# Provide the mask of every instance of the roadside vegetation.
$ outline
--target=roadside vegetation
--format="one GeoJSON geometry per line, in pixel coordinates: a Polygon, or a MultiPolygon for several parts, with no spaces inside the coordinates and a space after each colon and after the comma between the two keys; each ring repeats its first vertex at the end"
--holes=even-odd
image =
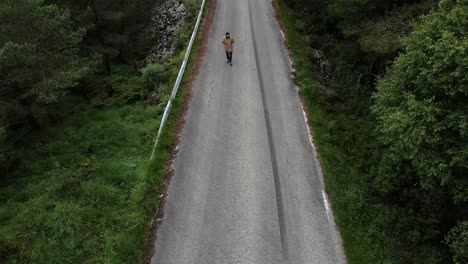
{"type": "MultiPolygon", "coordinates": [[[[153,40],[149,28],[150,11],[157,2],[148,0],[115,3],[111,1],[57,1],[13,0],[0,2],[0,146],[0,263],[142,263],[143,250],[151,219],[158,204],[159,190],[168,171],[169,160],[175,140],[176,121],[181,114],[187,77],[185,77],[154,158],[150,163],[149,158],[160,120],[193,28],[200,1],[186,0],[190,12],[174,40],[175,56],[146,66],[142,71],[137,70],[153,40]]],[[[191,56],[185,76],[190,76],[194,61],[191,56]]],[[[198,38],[191,54],[196,54],[200,42],[198,38]]]]}
{"type": "Polygon", "coordinates": [[[327,191],[331,197],[337,222],[343,237],[345,250],[350,263],[468,263],[468,258],[468,136],[467,131],[468,73],[468,4],[466,0],[383,1],[361,0],[354,1],[334,0],[307,1],[303,0],[278,0],[281,19],[284,25],[297,72],[297,81],[308,110],[325,175],[327,191]]]}

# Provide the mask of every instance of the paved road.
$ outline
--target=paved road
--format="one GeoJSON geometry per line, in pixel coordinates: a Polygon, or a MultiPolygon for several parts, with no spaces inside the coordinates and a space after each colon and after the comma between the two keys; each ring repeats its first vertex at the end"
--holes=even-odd
{"type": "Polygon", "coordinates": [[[210,35],[208,50],[201,73],[194,87],[194,95],[181,137],[180,149],[174,162],[175,174],[169,187],[165,211],[165,219],[159,229],[152,263],[168,264],[227,263],[251,264],[302,263],[345,263],[339,239],[323,198],[323,184],[304,120],[301,106],[294,85],[290,79],[288,61],[283,52],[281,35],[275,19],[270,0],[218,0],[215,19],[210,35]],[[226,64],[221,39],[226,31],[230,31],[236,41],[232,67],[226,64]]]}

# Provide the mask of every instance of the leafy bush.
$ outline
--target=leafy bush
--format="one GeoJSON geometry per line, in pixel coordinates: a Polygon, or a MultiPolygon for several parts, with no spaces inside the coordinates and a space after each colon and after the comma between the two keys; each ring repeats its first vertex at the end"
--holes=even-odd
{"type": "Polygon", "coordinates": [[[188,13],[189,19],[193,19],[198,13],[200,9],[201,0],[184,0],[184,3],[187,9],[188,13]]]}
{"type": "Polygon", "coordinates": [[[144,98],[149,91],[142,78],[138,76],[138,72],[131,67],[122,65],[119,66],[114,66],[110,75],[106,75],[94,76],[88,83],[90,92],[89,96],[93,105],[102,106],[109,106],[118,104],[122,104],[144,98]]]}
{"type": "Polygon", "coordinates": [[[0,128],[0,171],[4,169],[6,166],[7,159],[6,158],[6,151],[5,147],[6,137],[7,133],[5,128],[0,128]]]}
{"type": "Polygon", "coordinates": [[[155,63],[157,64],[151,64],[147,65],[143,72],[142,78],[146,83],[149,89],[157,91],[160,94],[164,93],[166,87],[167,86],[163,85],[169,81],[169,76],[168,71],[164,65],[155,63]]]}
{"type": "Polygon", "coordinates": [[[390,192],[416,188],[432,193],[445,189],[456,203],[468,202],[468,182],[465,176],[468,172],[467,110],[468,92],[467,88],[468,78],[468,40],[465,35],[468,27],[468,5],[460,4],[454,8],[449,10],[441,10],[426,17],[421,25],[417,26],[406,42],[406,50],[390,68],[388,74],[379,81],[373,111],[379,121],[378,131],[385,148],[381,169],[377,182],[382,191],[390,192]],[[409,187],[407,183],[416,183],[416,187],[409,187]]]}
{"type": "MultiPolygon", "coordinates": [[[[379,80],[372,110],[378,121],[377,132],[382,156],[374,182],[376,189],[389,205],[400,209],[405,218],[396,219],[393,223],[399,225],[398,233],[407,242],[421,244],[428,244],[441,241],[450,228],[466,217],[466,205],[468,201],[468,133],[467,110],[466,103],[468,99],[468,40],[465,35],[468,24],[468,0],[452,1],[453,5],[447,8],[443,8],[426,16],[409,36],[405,43],[405,52],[397,58],[384,77],[379,80]]],[[[454,238],[459,234],[466,235],[466,232],[456,228],[450,237],[452,242],[451,247],[456,259],[465,254],[458,247],[467,238],[454,238]]]]}
{"type": "Polygon", "coordinates": [[[447,244],[448,244],[453,256],[453,261],[458,264],[468,263],[468,221],[463,221],[451,230],[446,239],[447,244]]]}

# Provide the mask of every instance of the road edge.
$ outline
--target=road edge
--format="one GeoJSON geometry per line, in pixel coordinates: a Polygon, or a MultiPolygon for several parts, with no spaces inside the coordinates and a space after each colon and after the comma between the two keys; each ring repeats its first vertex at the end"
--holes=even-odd
{"type": "Polygon", "coordinates": [[[326,189],[326,180],[323,169],[323,165],[320,156],[320,154],[314,142],[314,130],[311,124],[309,114],[308,107],[297,82],[295,79],[295,74],[296,70],[291,48],[289,46],[285,26],[281,19],[280,7],[278,1],[280,0],[271,0],[272,6],[274,11],[275,19],[279,28],[282,37],[284,53],[289,63],[290,71],[290,76],[293,80],[298,97],[299,98],[309,138],[309,143],[318,162],[317,171],[319,172],[321,181],[323,186],[322,193],[322,197],[324,204],[324,206],[329,222],[334,229],[332,233],[335,244],[339,247],[339,251],[344,264],[348,262],[339,225],[337,224],[333,210],[333,205],[326,189]]]}
{"type": "Polygon", "coordinates": [[[209,35],[214,19],[217,4],[217,0],[207,0],[207,4],[205,8],[207,12],[202,16],[201,26],[202,30],[197,34],[200,39],[196,39],[196,43],[198,42],[199,46],[195,52],[190,56],[190,60],[195,60],[194,63],[193,68],[189,69],[190,75],[185,76],[181,95],[183,96],[181,113],[174,113],[178,114],[175,127],[174,140],[168,164],[168,170],[163,180],[163,184],[162,184],[157,208],[151,222],[145,242],[143,263],[150,264],[155,251],[155,244],[157,237],[157,231],[164,219],[164,209],[166,201],[168,187],[174,174],[173,163],[178,151],[178,147],[180,142],[180,135],[185,123],[185,118],[190,106],[193,94],[193,86],[200,73],[208,47],[209,35]]]}

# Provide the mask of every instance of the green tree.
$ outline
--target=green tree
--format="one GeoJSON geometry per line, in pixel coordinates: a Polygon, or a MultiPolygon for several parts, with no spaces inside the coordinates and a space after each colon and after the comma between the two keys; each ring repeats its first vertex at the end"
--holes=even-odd
{"type": "Polygon", "coordinates": [[[468,109],[466,105],[468,98],[468,39],[465,32],[468,27],[468,1],[460,0],[444,4],[441,9],[426,16],[409,36],[405,43],[405,51],[389,69],[385,77],[378,81],[378,90],[372,110],[379,123],[377,130],[384,149],[379,172],[375,182],[378,190],[387,197],[417,214],[414,229],[409,231],[411,239],[432,239],[440,237],[463,216],[463,208],[468,202],[468,149],[468,109]],[[415,236],[416,228],[420,234],[415,236]]]}
{"type": "Polygon", "coordinates": [[[0,22],[2,26],[0,30],[0,70],[1,76],[0,83],[3,93],[15,94],[10,99],[16,98],[31,99],[46,103],[53,102],[70,88],[76,86],[81,78],[92,71],[90,61],[79,56],[79,46],[85,33],[83,28],[76,29],[71,22],[69,11],[54,5],[44,5],[42,1],[34,0],[6,0],[0,6],[0,22]]]}
{"type": "Polygon", "coordinates": [[[447,236],[446,241],[453,255],[453,261],[458,264],[467,263],[468,261],[468,220],[460,223],[451,230],[447,236]]]}
{"type": "Polygon", "coordinates": [[[134,0],[130,1],[116,0],[47,0],[47,2],[57,4],[66,7],[71,10],[73,20],[78,24],[86,27],[87,31],[85,38],[85,49],[92,53],[93,51],[103,55],[103,62],[108,74],[111,74],[111,66],[117,64],[128,64],[132,65],[143,58],[152,43],[151,34],[149,31],[149,26],[151,11],[157,1],[153,0],[134,0]]]}
{"type": "Polygon", "coordinates": [[[93,60],[80,56],[80,44],[85,33],[83,28],[75,28],[70,18],[70,14],[67,10],[54,5],[45,5],[41,0],[2,0],[0,5],[0,127],[7,135],[9,130],[25,125],[35,119],[34,106],[38,104],[45,104],[54,102],[71,88],[77,86],[81,78],[87,75],[93,71],[93,60]]]}

